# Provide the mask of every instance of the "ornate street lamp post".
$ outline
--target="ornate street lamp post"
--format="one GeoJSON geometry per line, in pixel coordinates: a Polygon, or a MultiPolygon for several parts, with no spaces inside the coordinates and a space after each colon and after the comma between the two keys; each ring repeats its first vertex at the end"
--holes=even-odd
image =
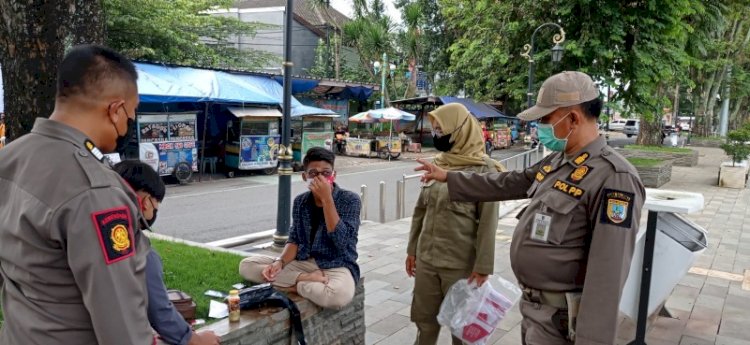
{"type": "Polygon", "coordinates": [[[536,28],[531,37],[531,44],[524,45],[524,52],[520,55],[526,58],[529,62],[528,88],[527,89],[527,104],[528,108],[533,107],[533,89],[535,65],[534,57],[535,49],[535,37],[539,30],[545,27],[553,26],[559,29],[559,33],[555,34],[552,41],[555,45],[552,49],[552,58],[553,62],[557,63],[561,61],[564,49],[560,44],[565,41],[565,30],[559,25],[551,22],[543,24],[536,28]]]}
{"type": "Polygon", "coordinates": [[[386,77],[388,70],[389,65],[387,62],[387,53],[383,53],[382,58],[382,62],[376,60],[373,64],[375,74],[381,73],[381,82],[380,91],[381,95],[380,100],[380,109],[385,108],[385,93],[386,77]]]}
{"type": "Polygon", "coordinates": [[[293,0],[287,0],[285,11],[284,40],[283,87],[283,110],[282,139],[278,151],[278,155],[280,166],[278,170],[279,178],[277,215],[277,226],[273,236],[274,248],[281,249],[285,246],[288,236],[290,227],[291,203],[291,177],[293,173],[292,164],[292,148],[290,143],[291,131],[291,113],[292,69],[293,65],[292,58],[292,34],[293,12],[294,7],[293,0]]]}

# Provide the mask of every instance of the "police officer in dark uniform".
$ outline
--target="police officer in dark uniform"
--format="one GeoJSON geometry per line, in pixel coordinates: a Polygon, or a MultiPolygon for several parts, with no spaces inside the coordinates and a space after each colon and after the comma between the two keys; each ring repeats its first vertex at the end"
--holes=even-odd
{"type": "Polygon", "coordinates": [[[137,196],[111,168],[103,154],[124,149],[134,131],[135,111],[138,105],[137,73],[133,64],[123,56],[109,49],[97,46],[77,46],[68,53],[59,66],[55,108],[49,119],[37,119],[31,132],[15,141],[0,152],[0,219],[0,268],[2,305],[5,321],[0,332],[0,344],[56,345],[69,344],[152,344],[153,340],[146,313],[147,298],[144,271],[150,244],[138,227],[137,196]]]}
{"type": "Polygon", "coordinates": [[[564,72],[546,79],[539,93],[537,105],[518,115],[524,121],[539,121],[538,136],[541,143],[554,152],[531,168],[519,171],[478,174],[445,171],[425,161],[417,170],[426,170],[423,180],[447,181],[451,201],[492,201],[531,198],[530,204],[519,215],[510,250],[511,266],[524,292],[520,307],[523,316],[522,327],[523,344],[532,345],[583,344],[602,345],[615,343],[621,294],[630,268],[645,192],[634,166],[608,146],[603,137],[599,136],[596,122],[602,107],[598,88],[588,75],[578,72],[564,72]]]}

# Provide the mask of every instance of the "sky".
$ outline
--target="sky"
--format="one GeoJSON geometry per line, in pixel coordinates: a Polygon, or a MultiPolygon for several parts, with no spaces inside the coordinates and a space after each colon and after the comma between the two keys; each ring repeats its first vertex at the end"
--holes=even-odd
{"type": "MultiPolygon", "coordinates": [[[[331,6],[340,12],[350,17],[350,19],[353,15],[352,0],[331,0],[331,6]]],[[[386,11],[389,16],[397,23],[401,23],[401,15],[399,10],[394,7],[393,0],[384,0],[386,7],[386,11]]]]}

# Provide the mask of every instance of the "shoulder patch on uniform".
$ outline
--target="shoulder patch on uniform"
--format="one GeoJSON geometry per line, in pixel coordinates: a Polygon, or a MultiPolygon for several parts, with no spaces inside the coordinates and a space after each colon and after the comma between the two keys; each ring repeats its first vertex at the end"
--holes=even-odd
{"type": "Polygon", "coordinates": [[[577,157],[573,160],[574,163],[579,166],[583,164],[590,158],[590,154],[587,152],[583,152],[577,157]]]}
{"type": "Polygon", "coordinates": [[[104,156],[100,150],[95,146],[91,140],[87,139],[86,139],[84,143],[84,144],[87,149],[97,160],[102,161],[104,157],[104,156]]]}
{"type": "Polygon", "coordinates": [[[92,213],[92,218],[101,246],[106,264],[109,265],[133,256],[135,253],[135,244],[132,223],[132,219],[128,207],[122,207],[105,210],[92,213]]]}
{"type": "Polygon", "coordinates": [[[564,193],[580,201],[585,192],[582,188],[560,180],[559,179],[553,184],[552,188],[559,191],[564,193]]]}
{"type": "Polygon", "coordinates": [[[536,176],[536,180],[540,182],[542,182],[544,180],[545,176],[546,175],[541,172],[537,172],[536,176]]]}
{"type": "Polygon", "coordinates": [[[567,181],[573,183],[578,183],[582,181],[594,168],[591,167],[586,165],[582,165],[578,167],[568,176],[567,181]]]}
{"type": "Polygon", "coordinates": [[[545,173],[549,173],[552,169],[552,166],[550,165],[546,165],[542,167],[542,171],[545,173]]]}
{"type": "Polygon", "coordinates": [[[604,189],[600,208],[600,223],[605,224],[609,224],[626,228],[630,228],[632,221],[634,194],[627,192],[609,189],[604,189]]]}

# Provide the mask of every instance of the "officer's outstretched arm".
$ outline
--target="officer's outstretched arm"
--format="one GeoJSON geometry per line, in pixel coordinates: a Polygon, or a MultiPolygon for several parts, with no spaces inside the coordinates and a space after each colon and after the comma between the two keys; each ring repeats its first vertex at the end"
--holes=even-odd
{"type": "Polygon", "coordinates": [[[645,198],[645,190],[637,177],[630,173],[616,173],[607,179],[595,200],[595,204],[591,213],[593,228],[583,291],[576,329],[576,344],[615,344],[620,298],[630,267],[640,220],[641,211],[645,198]]]}
{"type": "Polygon", "coordinates": [[[148,240],[137,228],[134,204],[121,188],[96,188],[83,193],[66,203],[57,210],[54,218],[61,234],[65,241],[69,265],[82,295],[83,302],[89,312],[97,339],[99,344],[151,344],[153,340],[147,317],[146,304],[147,298],[144,272],[146,263],[146,255],[150,247],[148,240]]]}
{"type": "Polygon", "coordinates": [[[449,172],[447,175],[447,179],[450,201],[477,202],[483,202],[500,201],[522,199],[527,198],[527,192],[534,182],[534,178],[541,166],[541,161],[540,163],[524,170],[504,172],[485,173],[449,172]]]}

